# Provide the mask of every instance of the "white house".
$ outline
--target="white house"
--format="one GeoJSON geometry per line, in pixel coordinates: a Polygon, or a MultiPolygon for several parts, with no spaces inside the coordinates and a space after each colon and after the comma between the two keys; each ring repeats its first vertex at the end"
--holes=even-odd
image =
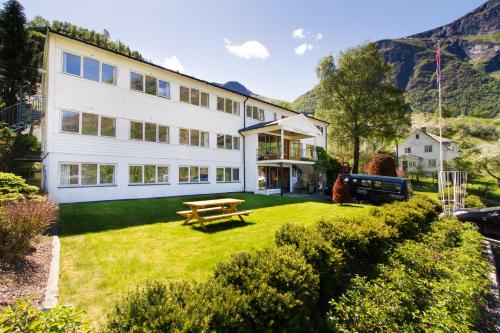
{"type": "MultiPolygon", "coordinates": [[[[397,148],[399,168],[400,167],[407,172],[422,172],[429,176],[438,172],[440,168],[440,137],[426,131],[426,128],[414,129],[407,139],[401,144],[397,148]]],[[[460,156],[458,145],[447,138],[443,138],[443,160],[447,161],[460,156]]]]}
{"type": "Polygon", "coordinates": [[[250,96],[244,95],[208,82],[120,54],[56,32],[49,32],[46,39],[42,87],[45,104],[45,116],[42,122],[43,186],[51,198],[59,203],[247,191],[266,194],[292,191],[304,182],[313,178],[314,146],[326,147],[326,123],[322,121],[250,96]]]}

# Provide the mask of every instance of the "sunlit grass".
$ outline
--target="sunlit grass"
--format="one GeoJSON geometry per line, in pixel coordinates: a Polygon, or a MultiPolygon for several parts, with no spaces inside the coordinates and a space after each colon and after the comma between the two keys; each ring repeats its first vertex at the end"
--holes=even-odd
{"type": "Polygon", "coordinates": [[[86,311],[88,320],[94,322],[101,321],[115,300],[134,288],[137,284],[149,279],[165,281],[183,279],[202,280],[209,276],[215,263],[229,258],[230,254],[239,251],[251,251],[273,245],[274,235],[279,226],[287,222],[307,225],[331,216],[351,216],[366,213],[366,205],[347,205],[341,206],[322,201],[311,201],[295,198],[241,194],[224,195],[243,199],[247,202],[241,209],[252,209],[253,213],[245,219],[247,223],[243,224],[237,220],[215,222],[210,224],[206,231],[201,231],[196,224],[184,226],[174,212],[183,209],[182,201],[205,199],[209,196],[106,202],[62,205],[59,229],[61,236],[61,262],[60,299],[63,304],[72,304],[86,311]]]}

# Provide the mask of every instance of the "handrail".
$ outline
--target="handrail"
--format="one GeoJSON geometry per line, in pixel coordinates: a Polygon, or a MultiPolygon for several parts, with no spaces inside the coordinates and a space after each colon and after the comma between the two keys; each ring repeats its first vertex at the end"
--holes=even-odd
{"type": "MultiPolygon", "coordinates": [[[[315,161],[316,159],[316,155],[315,150],[307,149],[303,149],[290,147],[284,150],[283,155],[284,153],[283,160],[292,160],[315,161]]],[[[281,146],[269,146],[265,147],[257,148],[256,157],[258,161],[265,160],[277,160],[281,159],[281,146]]]]}
{"type": "Polygon", "coordinates": [[[12,105],[0,110],[0,122],[7,124],[7,127],[16,130],[21,130],[25,128],[29,125],[42,118],[44,114],[44,101],[43,96],[34,96],[23,99],[24,100],[16,104],[12,105]]]}

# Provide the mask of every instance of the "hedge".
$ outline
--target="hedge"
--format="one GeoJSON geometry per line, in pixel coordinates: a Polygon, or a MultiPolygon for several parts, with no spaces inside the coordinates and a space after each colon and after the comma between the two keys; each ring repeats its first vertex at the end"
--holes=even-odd
{"type": "Polygon", "coordinates": [[[487,260],[482,254],[482,238],[472,227],[453,218],[446,218],[434,223],[429,234],[424,235],[420,241],[410,240],[398,245],[387,264],[379,266],[380,276],[370,281],[363,277],[357,277],[353,279],[351,288],[339,298],[331,302],[332,308],[328,315],[328,323],[332,332],[392,332],[401,331],[424,332],[463,332],[477,330],[481,316],[480,306],[489,293],[490,283],[488,277],[491,267],[487,260]]]}
{"type": "Polygon", "coordinates": [[[15,201],[25,199],[35,199],[40,197],[37,194],[39,191],[38,187],[27,184],[23,178],[14,174],[10,173],[6,173],[0,172],[0,203],[15,201]]]}
{"type": "Polygon", "coordinates": [[[329,299],[345,291],[356,274],[370,275],[377,264],[385,260],[395,245],[405,237],[416,237],[437,215],[440,209],[438,203],[429,199],[416,197],[407,202],[390,204],[372,211],[372,216],[365,215],[350,219],[340,218],[321,221],[310,227],[291,224],[284,224],[275,235],[277,247],[265,249],[250,253],[239,253],[232,255],[228,261],[217,264],[212,278],[202,283],[185,282],[169,283],[150,282],[134,291],[117,303],[107,319],[106,332],[141,332],[162,331],[195,332],[298,332],[321,330],[329,299]]]}

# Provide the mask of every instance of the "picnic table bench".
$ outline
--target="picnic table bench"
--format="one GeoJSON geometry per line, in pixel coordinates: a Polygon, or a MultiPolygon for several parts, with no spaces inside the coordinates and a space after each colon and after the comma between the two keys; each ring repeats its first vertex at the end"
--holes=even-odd
{"type": "Polygon", "coordinates": [[[204,230],[205,226],[204,222],[226,218],[234,216],[238,216],[241,221],[244,222],[243,216],[248,216],[252,211],[250,210],[238,211],[237,207],[246,201],[239,199],[226,198],[224,199],[219,199],[184,202],[183,204],[189,207],[189,210],[179,211],[176,213],[186,218],[183,224],[187,224],[191,220],[197,220],[204,230]],[[218,214],[212,215],[204,215],[208,212],[218,212],[218,214]]]}

